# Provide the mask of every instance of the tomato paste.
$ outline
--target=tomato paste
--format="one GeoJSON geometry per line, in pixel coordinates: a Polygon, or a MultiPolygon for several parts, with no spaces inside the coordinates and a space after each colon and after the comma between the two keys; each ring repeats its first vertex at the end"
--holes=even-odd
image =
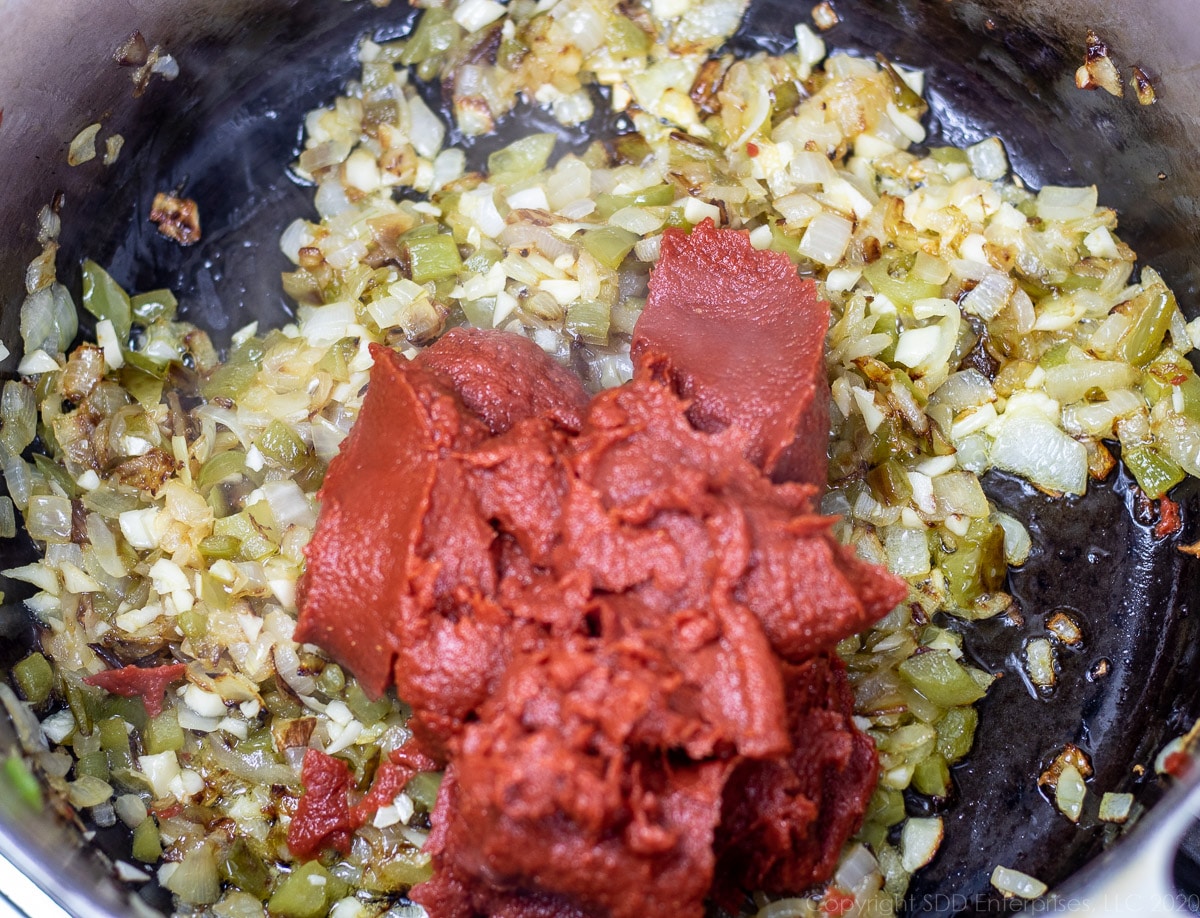
{"type": "Polygon", "coordinates": [[[436,873],[411,894],[434,916],[702,916],[706,898],[747,889],[800,890],[829,876],[841,846],[860,823],[878,771],[873,743],[852,724],[852,698],[834,644],[885,615],[905,594],[905,584],[839,546],[813,505],[824,479],[827,401],[821,347],[829,312],[784,256],[754,251],[745,234],[704,225],[691,234],[667,230],[644,313],[634,333],[634,380],[588,399],[579,382],[526,339],[505,332],[455,329],[412,361],[379,346],[361,416],[324,482],[321,513],[302,582],[298,639],[319,644],[377,694],[393,684],[413,711],[410,723],[420,750],[446,766],[428,846],[436,873]]]}
{"type": "Polygon", "coordinates": [[[164,708],[164,694],[170,685],[184,679],[187,669],[185,664],[179,663],[152,667],[139,667],[135,665],[103,671],[83,678],[85,684],[102,688],[109,693],[127,697],[140,697],[150,717],[158,716],[164,708]]]}

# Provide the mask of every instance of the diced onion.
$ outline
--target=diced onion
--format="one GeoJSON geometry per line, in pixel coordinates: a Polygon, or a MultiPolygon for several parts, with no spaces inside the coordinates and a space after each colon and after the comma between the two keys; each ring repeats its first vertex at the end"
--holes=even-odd
{"type": "Polygon", "coordinates": [[[1004,309],[1016,288],[1016,284],[1006,275],[995,273],[986,275],[963,299],[962,307],[965,311],[987,320],[994,318],[1004,309]]]}
{"type": "Polygon", "coordinates": [[[1008,159],[1003,144],[996,136],[966,148],[966,153],[973,172],[977,178],[987,181],[996,181],[1003,178],[1008,172],[1008,159]]]}
{"type": "Polygon", "coordinates": [[[1060,773],[1055,789],[1055,802],[1058,809],[1072,822],[1078,822],[1082,812],[1083,803],[1086,795],[1086,785],[1083,777],[1077,768],[1072,764],[1066,764],[1060,773]]]}
{"type": "Polygon", "coordinates": [[[999,432],[993,442],[990,453],[992,463],[998,468],[1020,475],[1038,486],[1048,490],[1077,494],[1085,493],[1087,478],[1087,451],[1083,444],[1071,438],[1047,421],[1033,416],[1011,417],[1005,416],[999,432]]]}
{"type": "Polygon", "coordinates": [[[106,802],[112,797],[113,789],[107,782],[90,775],[82,775],[68,784],[68,798],[73,806],[80,808],[94,807],[106,802]]]}
{"type": "MultiPolygon", "coordinates": [[[[408,98],[408,105],[411,122],[411,143],[419,155],[429,158],[437,157],[445,137],[446,127],[425,103],[420,95],[415,94],[408,98]]],[[[450,158],[443,162],[440,171],[437,159],[434,164],[435,174],[441,173],[447,182],[454,171],[461,173],[466,156],[459,151],[457,155],[451,154],[450,158]]],[[[493,0],[483,0],[484,3],[493,2],[493,0]]]]}
{"type": "Polygon", "coordinates": [[[494,0],[462,0],[455,9],[453,15],[454,20],[469,33],[475,32],[505,15],[505,7],[494,0]]]}
{"type": "Polygon", "coordinates": [[[1046,884],[1033,877],[1014,869],[998,865],[993,871],[990,879],[991,885],[1007,897],[1018,897],[1026,899],[1035,899],[1045,894],[1048,888],[1046,884]]]}
{"type": "Polygon", "coordinates": [[[911,872],[929,863],[936,853],[944,837],[943,823],[941,817],[923,818],[910,817],[905,823],[901,833],[901,855],[903,868],[911,872]]]}
{"type": "Polygon", "coordinates": [[[1082,187],[1044,186],[1037,195],[1036,204],[1037,216],[1043,220],[1051,220],[1066,221],[1085,218],[1092,215],[1096,209],[1098,201],[1098,191],[1095,185],[1082,187]]]}
{"type": "Polygon", "coordinates": [[[904,577],[919,577],[929,573],[931,566],[931,557],[927,530],[910,528],[902,526],[891,526],[886,529],[884,544],[888,559],[888,567],[894,574],[904,577]]]}
{"type": "Polygon", "coordinates": [[[1099,819],[1106,822],[1123,823],[1128,819],[1132,810],[1134,799],[1133,795],[1128,793],[1116,793],[1108,792],[1102,795],[1099,810],[1099,819]]]}
{"type": "Polygon", "coordinates": [[[1058,365],[1045,370],[1044,388],[1047,394],[1060,402],[1067,403],[1080,400],[1091,390],[1097,388],[1107,392],[1127,388],[1137,379],[1138,371],[1129,364],[1115,361],[1086,360],[1058,365]]]}
{"type": "Polygon", "coordinates": [[[1039,688],[1052,688],[1056,682],[1055,661],[1055,655],[1053,647],[1050,641],[1044,638],[1034,638],[1025,646],[1026,670],[1032,683],[1039,688]]]}
{"type": "Polygon", "coordinates": [[[1030,535],[1024,525],[1013,517],[1000,511],[993,511],[993,517],[1004,531],[1004,543],[1006,560],[1009,565],[1018,566],[1024,564],[1028,558],[1032,548],[1032,543],[1030,535]]]}
{"type": "Polygon", "coordinates": [[[95,158],[96,154],[95,139],[101,128],[101,123],[93,123],[81,130],[70,142],[67,157],[68,164],[74,167],[87,162],[95,158]]]}
{"type": "Polygon", "coordinates": [[[210,843],[205,841],[184,856],[173,873],[162,882],[164,886],[185,902],[194,905],[209,905],[220,899],[221,881],[215,854],[210,843]]]}
{"type": "Polygon", "coordinates": [[[263,493],[278,527],[282,530],[294,525],[312,528],[316,523],[316,515],[307,496],[293,480],[266,481],[262,487],[263,493]]]}

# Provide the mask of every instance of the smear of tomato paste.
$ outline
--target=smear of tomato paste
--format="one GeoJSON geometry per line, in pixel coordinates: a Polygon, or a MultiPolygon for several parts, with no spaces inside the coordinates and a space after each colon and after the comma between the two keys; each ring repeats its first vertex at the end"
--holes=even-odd
{"type": "Polygon", "coordinates": [[[181,663],[152,667],[139,667],[135,665],[103,671],[83,678],[85,683],[125,697],[141,697],[147,712],[152,717],[159,715],[163,709],[165,692],[170,685],[183,679],[187,671],[186,665],[181,663]]]}

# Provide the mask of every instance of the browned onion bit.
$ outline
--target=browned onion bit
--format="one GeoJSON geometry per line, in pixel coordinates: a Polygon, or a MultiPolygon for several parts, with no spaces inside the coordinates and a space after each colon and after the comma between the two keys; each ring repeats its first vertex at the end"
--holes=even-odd
{"type": "Polygon", "coordinates": [[[835,26],[840,22],[840,18],[833,5],[829,0],[825,0],[812,8],[812,17],[815,25],[822,31],[827,31],[835,26]]]}
{"type": "Polygon", "coordinates": [[[119,65],[124,67],[139,66],[145,63],[148,57],[149,47],[145,39],[139,31],[135,29],[114,52],[113,59],[119,65]]]}
{"type": "Polygon", "coordinates": [[[1123,97],[1124,89],[1119,72],[1109,56],[1109,48],[1094,30],[1088,29],[1085,51],[1085,63],[1076,71],[1075,81],[1078,88],[1090,90],[1101,88],[1116,97],[1123,97]]]}
{"type": "Polygon", "coordinates": [[[1155,88],[1148,75],[1140,66],[1132,66],[1132,73],[1131,82],[1140,105],[1152,105],[1158,100],[1155,88]]]}
{"type": "Polygon", "coordinates": [[[1073,766],[1085,780],[1093,775],[1093,769],[1089,756],[1077,746],[1071,743],[1067,743],[1043,773],[1039,776],[1038,783],[1039,787],[1052,791],[1056,788],[1059,777],[1064,769],[1069,765],[1073,766]]]}
{"type": "Polygon", "coordinates": [[[149,219],[156,224],[161,234],[185,246],[195,243],[201,238],[201,233],[198,206],[194,200],[160,192],[154,198],[149,219]]]}

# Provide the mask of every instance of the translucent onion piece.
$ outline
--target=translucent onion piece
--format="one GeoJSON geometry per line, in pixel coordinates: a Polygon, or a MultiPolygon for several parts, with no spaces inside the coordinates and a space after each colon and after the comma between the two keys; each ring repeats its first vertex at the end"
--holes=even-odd
{"type": "Polygon", "coordinates": [[[1035,899],[1045,894],[1048,888],[1045,884],[1033,877],[1013,869],[998,865],[994,870],[991,876],[991,884],[1000,892],[1007,897],[1018,897],[1026,899],[1035,899]]]}

